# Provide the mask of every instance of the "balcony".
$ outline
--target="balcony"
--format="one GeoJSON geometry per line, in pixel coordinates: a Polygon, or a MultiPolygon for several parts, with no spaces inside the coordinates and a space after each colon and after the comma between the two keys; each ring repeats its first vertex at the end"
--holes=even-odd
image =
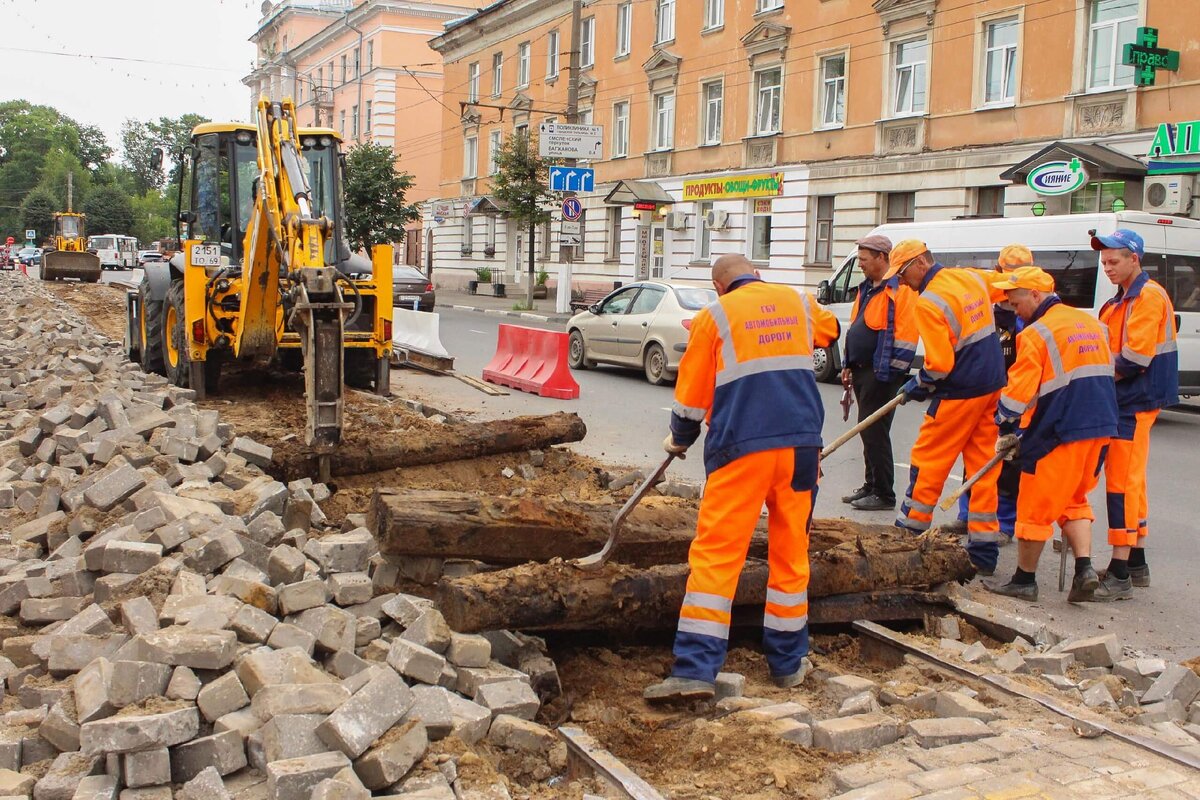
{"type": "Polygon", "coordinates": [[[319,110],[328,110],[332,112],[334,104],[333,92],[332,89],[325,87],[315,87],[313,91],[314,105],[319,110]]]}

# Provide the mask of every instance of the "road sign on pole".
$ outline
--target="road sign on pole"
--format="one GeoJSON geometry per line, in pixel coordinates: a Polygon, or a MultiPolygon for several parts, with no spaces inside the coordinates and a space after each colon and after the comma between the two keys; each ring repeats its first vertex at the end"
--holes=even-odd
{"type": "Polygon", "coordinates": [[[582,204],[577,198],[571,197],[563,200],[561,209],[563,218],[568,221],[578,221],[582,215],[582,204]]]}
{"type": "Polygon", "coordinates": [[[32,229],[25,229],[25,235],[26,239],[31,241],[36,238],[36,230],[32,229]]]}
{"type": "Polygon", "coordinates": [[[594,169],[574,167],[551,167],[549,170],[550,190],[557,192],[590,192],[594,190],[594,181],[595,173],[594,169]]]}
{"type": "Polygon", "coordinates": [[[544,122],[539,127],[539,156],[550,158],[571,158],[588,160],[601,158],[603,154],[603,127],[595,125],[566,124],[554,122],[544,122]]]}
{"type": "Polygon", "coordinates": [[[560,224],[560,231],[559,242],[560,246],[573,246],[581,243],[581,225],[579,221],[563,220],[560,224]]]}

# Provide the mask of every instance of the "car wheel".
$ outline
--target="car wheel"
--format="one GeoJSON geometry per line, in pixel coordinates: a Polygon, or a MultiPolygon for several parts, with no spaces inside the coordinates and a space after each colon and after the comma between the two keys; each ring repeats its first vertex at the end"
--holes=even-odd
{"type": "Polygon", "coordinates": [[[813,369],[815,378],[819,382],[833,382],[836,370],[836,357],[831,348],[826,347],[824,348],[815,348],[813,355],[813,369]]]}
{"type": "Polygon", "coordinates": [[[670,382],[670,377],[667,368],[667,362],[665,352],[661,346],[656,343],[652,343],[645,349],[643,362],[646,379],[652,385],[662,385],[670,382]]]}
{"type": "Polygon", "coordinates": [[[572,369],[581,370],[589,369],[595,366],[596,362],[586,358],[586,348],[584,339],[582,333],[578,330],[572,330],[569,336],[568,359],[569,365],[572,369]]]}

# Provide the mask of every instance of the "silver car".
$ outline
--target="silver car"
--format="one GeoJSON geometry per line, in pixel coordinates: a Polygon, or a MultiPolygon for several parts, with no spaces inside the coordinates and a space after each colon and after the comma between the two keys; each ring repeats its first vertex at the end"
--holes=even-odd
{"type": "Polygon", "coordinates": [[[686,346],[691,322],[696,313],[718,297],[712,288],[675,285],[662,281],[650,280],[629,284],[614,291],[598,303],[571,318],[567,325],[569,336],[569,363],[573,369],[588,369],[600,363],[642,368],[649,383],[659,385],[673,381],[686,346]]]}

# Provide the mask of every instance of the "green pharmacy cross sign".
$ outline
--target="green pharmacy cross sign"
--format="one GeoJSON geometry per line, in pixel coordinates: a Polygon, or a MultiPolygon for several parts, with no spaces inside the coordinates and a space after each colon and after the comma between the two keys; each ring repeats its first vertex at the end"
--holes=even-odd
{"type": "Polygon", "coordinates": [[[1158,28],[1140,27],[1138,30],[1137,43],[1124,44],[1122,64],[1135,67],[1135,81],[1137,86],[1155,86],[1156,71],[1160,69],[1178,71],[1180,56],[1179,51],[1158,48],[1158,28]]]}

